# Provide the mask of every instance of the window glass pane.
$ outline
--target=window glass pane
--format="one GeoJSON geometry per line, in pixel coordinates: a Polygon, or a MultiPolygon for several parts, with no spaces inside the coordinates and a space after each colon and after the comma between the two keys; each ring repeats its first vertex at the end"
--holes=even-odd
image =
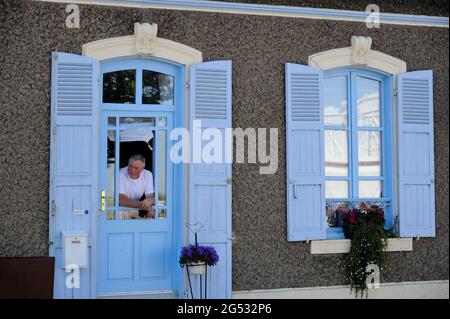
{"type": "Polygon", "coordinates": [[[380,198],[381,196],[381,181],[360,181],[359,184],[359,197],[362,198],[380,198]]]}
{"type": "Polygon", "coordinates": [[[166,159],[167,147],[166,138],[167,134],[165,130],[161,130],[156,133],[157,135],[158,159],[158,165],[157,169],[158,177],[158,205],[166,205],[166,191],[167,185],[166,181],[167,177],[166,166],[166,159]]]}
{"type": "Polygon", "coordinates": [[[338,76],[340,77],[326,78],[324,81],[324,97],[325,101],[324,116],[324,121],[325,125],[332,125],[347,126],[347,109],[348,105],[347,98],[347,76],[338,76]]]}
{"type": "Polygon", "coordinates": [[[365,78],[361,77],[357,77],[357,99],[358,121],[358,126],[379,127],[380,125],[380,82],[378,81],[365,78]]]}
{"type": "Polygon", "coordinates": [[[325,194],[326,198],[348,198],[348,181],[325,181],[325,188],[326,186],[325,194]]]}
{"type": "Polygon", "coordinates": [[[343,227],[342,214],[348,211],[349,209],[349,202],[343,202],[327,201],[326,204],[326,223],[327,227],[343,227]]]}
{"type": "Polygon", "coordinates": [[[358,168],[360,176],[381,176],[381,146],[380,137],[381,133],[378,131],[358,131],[358,168]]]}
{"type": "Polygon", "coordinates": [[[103,74],[103,103],[135,103],[135,80],[136,70],[122,70],[120,71],[109,72],[103,74]]]}
{"type": "Polygon", "coordinates": [[[325,137],[324,141],[325,145],[325,176],[348,176],[348,135],[347,131],[343,130],[325,130],[325,137]]]}
{"type": "Polygon", "coordinates": [[[143,70],[142,91],[142,104],[157,104],[174,105],[174,78],[175,77],[153,71],[143,70]]]}

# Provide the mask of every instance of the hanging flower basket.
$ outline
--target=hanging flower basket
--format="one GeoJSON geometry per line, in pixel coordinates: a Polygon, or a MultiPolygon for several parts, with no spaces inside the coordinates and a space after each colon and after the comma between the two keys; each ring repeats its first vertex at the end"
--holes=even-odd
{"type": "Polygon", "coordinates": [[[195,275],[204,275],[206,271],[206,266],[207,266],[206,262],[192,262],[187,264],[188,269],[190,274],[195,275]]]}
{"type": "Polygon", "coordinates": [[[352,239],[355,231],[358,227],[358,225],[352,224],[344,224],[343,226],[343,230],[345,238],[348,239],[352,239]]]}
{"type": "Polygon", "coordinates": [[[214,247],[210,246],[196,245],[190,245],[182,248],[180,257],[179,262],[181,267],[187,266],[189,273],[199,275],[204,274],[206,270],[206,266],[213,266],[219,261],[219,257],[214,247]]]}

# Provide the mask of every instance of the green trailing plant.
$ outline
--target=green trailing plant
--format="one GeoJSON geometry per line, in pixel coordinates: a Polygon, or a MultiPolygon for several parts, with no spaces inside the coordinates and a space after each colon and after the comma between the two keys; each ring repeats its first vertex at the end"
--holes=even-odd
{"type": "Polygon", "coordinates": [[[354,209],[348,213],[355,217],[355,222],[357,226],[353,232],[350,251],[347,257],[347,267],[346,271],[347,281],[349,282],[351,291],[355,291],[356,298],[359,294],[368,296],[368,292],[367,279],[371,272],[368,268],[369,265],[376,265],[381,275],[386,269],[386,260],[387,258],[386,249],[388,245],[387,237],[387,233],[384,228],[385,219],[383,210],[375,206],[368,207],[363,205],[360,209],[354,209]]]}

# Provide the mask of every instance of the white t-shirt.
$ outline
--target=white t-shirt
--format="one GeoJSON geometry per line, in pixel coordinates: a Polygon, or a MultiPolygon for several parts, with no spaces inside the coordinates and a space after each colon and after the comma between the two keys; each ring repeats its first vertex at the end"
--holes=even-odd
{"type": "Polygon", "coordinates": [[[150,194],[154,192],[153,183],[153,177],[152,173],[148,170],[144,169],[140,175],[138,179],[132,179],[128,174],[128,168],[127,166],[120,169],[120,179],[119,183],[120,183],[119,193],[125,194],[129,199],[135,200],[139,200],[143,194],[150,194]]]}

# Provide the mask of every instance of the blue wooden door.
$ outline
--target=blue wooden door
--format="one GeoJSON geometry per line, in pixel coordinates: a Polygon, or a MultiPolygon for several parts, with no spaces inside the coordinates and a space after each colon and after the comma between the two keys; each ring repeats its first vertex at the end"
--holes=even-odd
{"type": "Polygon", "coordinates": [[[172,242],[173,204],[171,182],[173,174],[173,166],[169,156],[171,142],[169,136],[173,121],[172,114],[136,112],[110,112],[101,113],[100,146],[100,182],[99,243],[99,266],[98,271],[99,285],[98,290],[99,294],[106,293],[164,291],[172,290],[172,275],[174,264],[172,258],[174,254],[172,242]],[[146,169],[152,172],[155,198],[154,218],[144,217],[139,216],[140,211],[136,208],[119,206],[118,196],[120,189],[120,170],[126,167],[127,160],[120,158],[133,153],[143,153],[138,144],[132,144],[137,150],[126,153],[127,144],[136,142],[128,140],[143,132],[148,140],[150,159],[146,158],[147,164],[146,169]]]}
{"type": "MultiPolygon", "coordinates": [[[[175,109],[180,110],[182,105],[182,70],[177,66],[155,59],[130,58],[107,61],[100,65],[100,94],[99,179],[98,249],[97,291],[99,296],[115,293],[127,293],[133,295],[139,295],[150,292],[172,292],[177,290],[177,257],[179,249],[173,227],[176,216],[174,216],[174,166],[170,158],[170,151],[172,144],[170,133],[174,125],[175,109]],[[124,193],[120,186],[121,179],[126,181],[126,173],[129,157],[135,154],[143,155],[145,159],[145,169],[150,172],[154,194],[154,218],[146,218],[138,208],[126,206],[119,202],[119,193],[124,193]]],[[[132,198],[138,202],[140,198],[132,198]]]]}

